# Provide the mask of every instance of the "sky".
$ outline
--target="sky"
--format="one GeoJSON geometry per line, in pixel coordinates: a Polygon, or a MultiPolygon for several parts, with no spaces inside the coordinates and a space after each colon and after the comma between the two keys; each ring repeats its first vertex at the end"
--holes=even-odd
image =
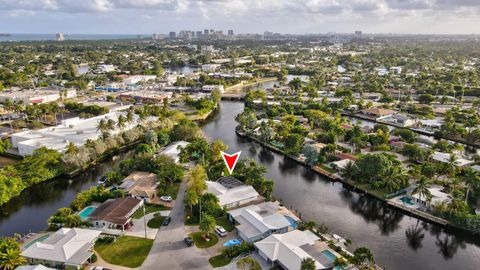
{"type": "Polygon", "coordinates": [[[171,31],[212,29],[225,30],[232,29],[237,33],[261,33],[268,31],[296,34],[337,32],[338,33],[351,33],[356,30],[361,30],[366,33],[461,34],[480,34],[480,0],[0,0],[0,33],[55,33],[59,32],[74,34],[141,34],[164,33],[171,31]]]}

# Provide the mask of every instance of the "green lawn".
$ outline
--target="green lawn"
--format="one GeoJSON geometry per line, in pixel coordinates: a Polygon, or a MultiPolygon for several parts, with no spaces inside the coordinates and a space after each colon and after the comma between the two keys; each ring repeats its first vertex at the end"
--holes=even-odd
{"type": "Polygon", "coordinates": [[[328,172],[333,174],[337,172],[337,171],[323,164],[318,164],[317,166],[327,171],[328,172]]]}
{"type": "MultiPolygon", "coordinates": [[[[166,210],[170,210],[170,208],[162,205],[146,204],[145,207],[145,213],[147,214],[160,211],[166,210]]],[[[143,217],[143,209],[141,206],[132,216],[132,218],[137,219],[139,219],[143,217]]]]}
{"type": "Polygon", "coordinates": [[[220,255],[214,256],[209,259],[209,262],[213,268],[221,267],[227,265],[231,262],[231,259],[227,256],[225,256],[221,254],[220,255]]]}
{"type": "Polygon", "coordinates": [[[147,226],[154,229],[159,228],[162,226],[162,223],[165,218],[166,217],[160,216],[159,217],[155,217],[147,222],[147,226]]]}
{"type": "Polygon", "coordinates": [[[235,229],[235,226],[228,220],[227,216],[223,216],[216,219],[216,222],[218,226],[222,226],[223,228],[229,232],[235,229]]]}
{"type": "Polygon", "coordinates": [[[189,235],[192,239],[194,242],[196,247],[199,248],[207,248],[213,246],[218,242],[218,238],[216,234],[214,233],[210,233],[210,241],[205,241],[202,237],[203,233],[201,232],[190,233],[189,235]]]}
{"type": "Polygon", "coordinates": [[[95,249],[101,257],[105,261],[112,264],[124,266],[134,268],[141,266],[143,262],[146,258],[153,244],[153,240],[136,237],[126,236],[120,236],[114,243],[106,244],[96,244],[95,249]]]}
{"type": "Polygon", "coordinates": [[[167,184],[166,187],[159,187],[159,189],[157,193],[159,197],[162,196],[170,196],[175,200],[177,196],[180,186],[181,183],[174,183],[171,185],[167,184]]]}

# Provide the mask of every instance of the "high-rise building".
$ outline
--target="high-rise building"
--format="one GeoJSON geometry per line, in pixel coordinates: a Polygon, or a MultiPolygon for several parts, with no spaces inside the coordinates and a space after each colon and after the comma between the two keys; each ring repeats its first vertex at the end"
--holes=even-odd
{"type": "Polygon", "coordinates": [[[169,32],[169,38],[171,39],[175,39],[176,37],[176,32],[172,31],[173,32],[169,32]]]}
{"type": "Polygon", "coordinates": [[[232,37],[233,35],[234,37],[234,31],[232,30],[228,30],[228,36],[232,37]]]}
{"type": "Polygon", "coordinates": [[[155,40],[160,40],[165,38],[165,35],[163,34],[152,34],[152,39],[155,40]]]}
{"type": "Polygon", "coordinates": [[[207,36],[209,35],[209,30],[208,29],[204,29],[204,35],[207,36]]]}
{"type": "Polygon", "coordinates": [[[64,34],[62,33],[57,33],[56,36],[56,40],[59,41],[64,41],[64,34]]]}
{"type": "Polygon", "coordinates": [[[356,36],[361,36],[362,35],[362,31],[358,30],[356,30],[355,33],[356,36]]]}
{"type": "Polygon", "coordinates": [[[196,34],[196,38],[201,38],[203,34],[202,35],[202,31],[197,31],[196,34]]]}

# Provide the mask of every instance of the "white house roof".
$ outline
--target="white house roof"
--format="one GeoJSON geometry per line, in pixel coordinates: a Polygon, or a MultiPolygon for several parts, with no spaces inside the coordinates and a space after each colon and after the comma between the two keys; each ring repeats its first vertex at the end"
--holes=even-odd
{"type": "Polygon", "coordinates": [[[30,265],[20,266],[15,269],[17,270],[54,270],[53,268],[49,268],[44,266],[40,264],[38,265],[30,265]]]}
{"type": "MultiPolygon", "coordinates": [[[[431,200],[431,204],[434,205],[438,203],[444,202],[448,203],[451,199],[450,200],[450,195],[447,193],[443,192],[444,187],[443,187],[439,185],[433,185],[427,190],[429,190],[432,196],[431,200]]],[[[412,198],[413,197],[417,199],[420,199],[425,201],[425,198],[423,196],[420,198],[419,194],[412,194],[412,198]]]]}
{"type": "Polygon", "coordinates": [[[279,229],[287,227],[291,225],[287,218],[280,214],[275,213],[270,215],[264,216],[259,215],[258,213],[252,210],[248,209],[244,209],[239,216],[234,219],[241,224],[237,226],[237,229],[245,234],[248,238],[256,236],[262,234],[271,230],[279,229]]]}
{"type": "MultiPolygon", "coordinates": [[[[451,156],[451,154],[440,152],[435,151],[432,157],[435,160],[444,163],[448,163],[451,156]]],[[[474,163],[474,161],[470,160],[460,157],[457,156],[456,163],[456,165],[462,167],[474,163]]]]}
{"type": "Polygon", "coordinates": [[[219,200],[220,207],[222,206],[237,202],[249,199],[258,197],[260,196],[256,190],[252,186],[248,185],[242,185],[229,188],[225,186],[218,182],[210,181],[206,181],[207,186],[208,188],[208,192],[215,194],[219,200]]]}
{"type": "Polygon", "coordinates": [[[180,153],[179,147],[181,148],[185,148],[189,143],[185,141],[179,141],[169,144],[162,152],[161,150],[160,154],[166,155],[170,157],[176,162],[178,162],[180,153]]]}
{"type": "Polygon", "coordinates": [[[317,269],[322,269],[326,267],[309,255],[302,247],[306,245],[312,246],[320,239],[316,235],[309,231],[303,231],[295,230],[282,234],[273,234],[266,238],[254,244],[258,250],[259,250],[264,254],[272,261],[278,261],[288,269],[291,270],[300,270],[301,261],[305,258],[310,257],[314,259],[316,263],[317,269]]]}
{"type": "Polygon", "coordinates": [[[338,161],[332,162],[330,163],[336,166],[336,167],[340,169],[344,169],[347,165],[349,162],[353,162],[352,160],[348,159],[343,159],[338,161]]]}
{"type": "Polygon", "coordinates": [[[80,265],[87,261],[93,253],[90,251],[94,244],[95,239],[100,235],[101,231],[87,229],[71,228],[62,228],[55,232],[42,242],[37,242],[32,245],[23,251],[21,255],[25,257],[66,263],[76,265],[80,265]]]}

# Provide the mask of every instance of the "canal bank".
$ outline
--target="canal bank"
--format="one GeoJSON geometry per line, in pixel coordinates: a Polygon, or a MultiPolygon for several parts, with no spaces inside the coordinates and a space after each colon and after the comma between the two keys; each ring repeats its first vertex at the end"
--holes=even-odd
{"type": "Polygon", "coordinates": [[[302,214],[302,219],[326,224],[332,232],[353,240],[352,249],[359,246],[366,246],[372,249],[379,265],[393,270],[414,269],[446,270],[451,269],[477,269],[480,264],[480,238],[454,229],[441,227],[404,214],[380,201],[360,192],[353,190],[340,182],[333,182],[290,159],[272,151],[249,139],[236,136],[235,131],[237,124],[234,119],[237,114],[243,111],[243,102],[222,101],[216,115],[201,128],[209,139],[222,139],[229,147],[229,152],[243,151],[241,158],[249,157],[267,167],[267,177],[275,182],[273,196],[281,201],[285,206],[295,209],[302,214]]]}

